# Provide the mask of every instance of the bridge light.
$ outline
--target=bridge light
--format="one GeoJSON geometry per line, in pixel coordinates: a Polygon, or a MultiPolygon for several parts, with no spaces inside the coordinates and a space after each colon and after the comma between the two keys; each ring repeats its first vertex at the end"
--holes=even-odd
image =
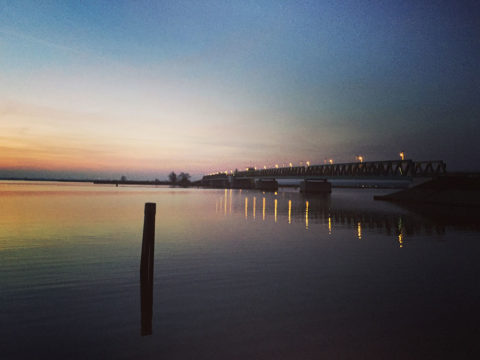
{"type": "Polygon", "coordinates": [[[357,160],[361,162],[361,164],[364,160],[364,157],[360,155],[358,157],[357,155],[357,160]]]}
{"type": "Polygon", "coordinates": [[[267,169],[267,167],[268,166],[264,165],[264,169],[267,169]]]}
{"type": "Polygon", "coordinates": [[[405,159],[405,155],[403,151],[402,150],[399,154],[400,157],[402,161],[405,159]]]}
{"type": "Polygon", "coordinates": [[[279,168],[279,165],[277,164],[275,164],[275,168],[279,168]]]}
{"type": "Polygon", "coordinates": [[[306,161],[306,164],[308,168],[310,165],[310,161],[306,161]]]}
{"type": "Polygon", "coordinates": [[[333,164],[333,159],[329,159],[329,164],[333,164]]]}
{"type": "Polygon", "coordinates": [[[289,164],[290,167],[293,167],[293,165],[291,161],[289,164]]]}

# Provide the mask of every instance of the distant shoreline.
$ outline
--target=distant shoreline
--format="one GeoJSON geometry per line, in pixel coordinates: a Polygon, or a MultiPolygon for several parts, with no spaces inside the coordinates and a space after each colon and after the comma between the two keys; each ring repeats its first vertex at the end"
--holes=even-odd
{"type": "Polygon", "coordinates": [[[86,179],[67,179],[45,178],[0,178],[0,181],[27,181],[50,182],[75,182],[82,183],[105,184],[133,185],[172,185],[169,181],[142,180],[127,180],[123,181],[119,180],[108,180],[86,179]]]}

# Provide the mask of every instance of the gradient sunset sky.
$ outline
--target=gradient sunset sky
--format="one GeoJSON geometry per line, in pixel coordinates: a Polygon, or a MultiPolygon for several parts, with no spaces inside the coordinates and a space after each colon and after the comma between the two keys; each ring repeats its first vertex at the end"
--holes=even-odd
{"type": "Polygon", "coordinates": [[[443,159],[450,170],[480,170],[480,6],[478,1],[322,1],[207,1],[6,1],[0,0],[0,177],[19,176],[99,177],[164,178],[172,169],[198,175],[215,171],[305,161],[322,164],[327,157],[339,162],[351,162],[360,153],[367,160],[396,159],[401,149],[413,160],[443,159]]]}

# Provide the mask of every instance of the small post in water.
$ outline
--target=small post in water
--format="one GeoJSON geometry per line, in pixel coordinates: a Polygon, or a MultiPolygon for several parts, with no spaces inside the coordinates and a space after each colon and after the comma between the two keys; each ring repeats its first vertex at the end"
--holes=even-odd
{"type": "Polygon", "coordinates": [[[154,255],[155,222],[156,205],[155,203],[145,203],[144,227],[143,232],[142,247],[140,271],[141,295],[141,335],[151,335],[152,333],[153,298],[153,277],[154,255]]]}

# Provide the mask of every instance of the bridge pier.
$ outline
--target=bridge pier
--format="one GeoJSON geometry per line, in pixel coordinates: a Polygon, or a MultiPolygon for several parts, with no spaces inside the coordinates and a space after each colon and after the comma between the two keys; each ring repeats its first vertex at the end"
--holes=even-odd
{"type": "Polygon", "coordinates": [[[276,179],[273,178],[271,179],[258,179],[255,184],[255,188],[260,190],[273,191],[277,191],[278,189],[278,181],[277,183],[276,179]]]}
{"type": "Polygon", "coordinates": [[[210,180],[202,181],[202,185],[205,186],[213,188],[229,188],[230,186],[230,182],[227,180],[229,179],[212,179],[210,180]]]}
{"type": "Polygon", "coordinates": [[[304,193],[331,193],[331,189],[332,187],[331,183],[326,180],[321,180],[305,179],[300,185],[300,191],[304,193]]]}
{"type": "Polygon", "coordinates": [[[237,189],[253,189],[255,186],[254,179],[250,178],[233,178],[232,184],[232,188],[237,189]]]}

